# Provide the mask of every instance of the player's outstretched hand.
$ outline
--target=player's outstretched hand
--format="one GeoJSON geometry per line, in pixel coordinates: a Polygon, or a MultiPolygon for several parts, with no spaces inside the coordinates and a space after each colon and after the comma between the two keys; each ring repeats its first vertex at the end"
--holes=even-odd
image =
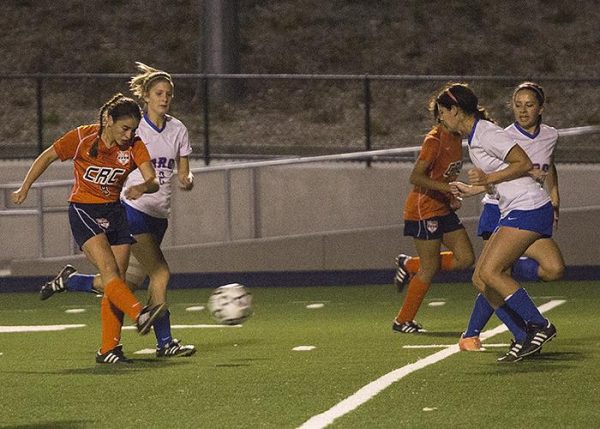
{"type": "Polygon", "coordinates": [[[28,190],[24,189],[22,187],[17,190],[11,193],[11,199],[14,204],[19,204],[23,203],[26,199],[28,194],[28,190]]]}

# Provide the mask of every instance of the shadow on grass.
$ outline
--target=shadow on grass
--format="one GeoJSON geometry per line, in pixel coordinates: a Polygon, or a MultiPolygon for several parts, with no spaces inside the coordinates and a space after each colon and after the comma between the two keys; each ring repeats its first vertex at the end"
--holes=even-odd
{"type": "Polygon", "coordinates": [[[228,368],[243,367],[247,367],[252,366],[248,363],[222,363],[220,364],[215,364],[215,367],[220,368],[228,368]]]}
{"type": "Polygon", "coordinates": [[[1,428],[20,429],[77,429],[89,427],[89,425],[94,422],[87,420],[68,420],[66,421],[56,421],[40,423],[31,423],[19,425],[0,425],[1,428]]]}
{"type": "Polygon", "coordinates": [[[186,365],[192,362],[193,358],[185,360],[155,359],[145,358],[147,359],[133,359],[133,362],[129,363],[109,364],[99,364],[86,368],[81,368],[67,369],[54,372],[58,374],[71,375],[81,374],[98,375],[112,375],[125,374],[133,372],[164,367],[170,367],[186,365]]]}
{"type": "MultiPolygon", "coordinates": [[[[499,374],[503,370],[506,374],[523,373],[547,372],[550,369],[554,370],[561,369],[566,369],[572,366],[568,363],[572,363],[582,361],[586,359],[585,354],[574,352],[545,352],[530,356],[518,362],[510,363],[500,363],[495,361],[489,365],[493,367],[494,373],[499,374]]],[[[489,354],[495,354],[492,352],[485,352],[489,354]]],[[[500,357],[501,353],[496,356],[500,357]]]]}
{"type": "Polygon", "coordinates": [[[542,363],[546,362],[550,363],[555,362],[580,361],[584,361],[586,358],[585,354],[577,352],[542,352],[542,353],[531,356],[524,359],[523,362],[535,362],[542,363]]]}
{"type": "Polygon", "coordinates": [[[415,335],[429,337],[435,338],[433,337],[446,338],[453,338],[457,344],[462,332],[457,331],[449,332],[432,331],[430,332],[420,332],[415,335]]]}
{"type": "Polygon", "coordinates": [[[43,374],[66,375],[112,375],[129,374],[129,373],[164,367],[171,367],[192,364],[194,359],[186,359],[182,358],[176,361],[171,359],[133,359],[133,363],[101,364],[96,364],[92,366],[81,368],[71,368],[41,371],[0,371],[0,373],[5,374],[42,375],[43,374]]]}

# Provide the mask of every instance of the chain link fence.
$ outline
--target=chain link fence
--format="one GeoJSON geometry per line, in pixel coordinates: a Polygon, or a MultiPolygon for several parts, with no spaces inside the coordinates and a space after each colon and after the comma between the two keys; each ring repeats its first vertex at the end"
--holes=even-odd
{"type": "MultiPolygon", "coordinates": [[[[503,126],[510,124],[512,119],[509,103],[513,88],[524,80],[533,80],[543,85],[548,96],[543,121],[559,129],[600,124],[600,106],[598,102],[598,79],[555,78],[508,76],[384,76],[344,75],[227,75],[173,74],[176,87],[171,113],[183,121],[189,129],[195,157],[203,157],[207,165],[213,158],[263,158],[294,155],[305,156],[413,146],[418,146],[434,122],[427,108],[430,97],[446,82],[468,82],[496,122],[503,126]],[[219,87],[235,81],[237,95],[227,101],[219,94],[219,87]]],[[[130,76],[123,74],[64,74],[8,75],[0,75],[4,84],[7,109],[0,111],[0,140],[0,159],[33,158],[66,131],[81,124],[98,122],[99,107],[116,92],[128,93],[127,82],[130,76]]],[[[557,162],[600,162],[600,134],[562,137],[555,153],[557,162]]]]}

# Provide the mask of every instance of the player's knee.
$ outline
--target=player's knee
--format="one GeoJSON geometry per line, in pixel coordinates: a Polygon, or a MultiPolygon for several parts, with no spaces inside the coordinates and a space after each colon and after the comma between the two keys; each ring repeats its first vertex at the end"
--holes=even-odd
{"type": "Polygon", "coordinates": [[[472,278],[472,282],[475,287],[479,292],[483,293],[485,290],[485,283],[484,283],[479,275],[478,271],[477,270],[473,273],[472,278]]]}
{"type": "Polygon", "coordinates": [[[130,289],[134,290],[140,288],[146,278],[146,274],[142,267],[137,260],[132,259],[126,272],[125,277],[127,283],[130,289]]]}
{"type": "Polygon", "coordinates": [[[168,282],[170,278],[170,270],[168,265],[165,260],[157,264],[149,270],[149,276],[151,280],[158,281],[168,282]]]}
{"type": "Polygon", "coordinates": [[[546,267],[546,266],[541,267],[540,274],[540,278],[544,281],[553,281],[561,279],[564,275],[565,268],[563,264],[557,264],[559,265],[554,265],[546,267]]]}
{"type": "Polygon", "coordinates": [[[500,272],[500,271],[486,264],[486,265],[480,267],[477,271],[480,280],[482,284],[486,285],[495,283],[494,282],[500,272]]]}
{"type": "Polygon", "coordinates": [[[469,253],[469,254],[462,255],[457,259],[457,263],[456,268],[460,270],[465,269],[472,267],[475,261],[475,257],[473,253],[469,253]]]}

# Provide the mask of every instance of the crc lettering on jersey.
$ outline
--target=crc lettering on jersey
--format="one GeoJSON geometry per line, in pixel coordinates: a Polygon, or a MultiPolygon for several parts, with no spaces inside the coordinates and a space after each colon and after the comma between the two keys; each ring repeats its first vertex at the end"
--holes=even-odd
{"type": "Polygon", "coordinates": [[[90,182],[99,184],[104,185],[111,185],[116,183],[120,176],[122,176],[126,171],[125,169],[119,168],[100,167],[94,166],[88,166],[83,176],[85,180],[90,182]]]}
{"type": "Polygon", "coordinates": [[[159,157],[159,158],[151,160],[153,164],[156,169],[163,168],[173,170],[175,166],[175,160],[171,158],[161,157],[159,157]]]}

